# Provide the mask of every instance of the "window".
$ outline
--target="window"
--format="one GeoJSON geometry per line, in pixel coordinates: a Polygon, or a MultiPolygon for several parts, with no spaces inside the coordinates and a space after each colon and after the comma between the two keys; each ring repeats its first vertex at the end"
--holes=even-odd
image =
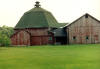
{"type": "Polygon", "coordinates": [[[49,37],[49,40],[52,40],[52,37],[49,37]]]}
{"type": "Polygon", "coordinates": [[[73,40],[76,40],[76,36],[73,36],[73,40]]]}
{"type": "Polygon", "coordinates": [[[89,40],[89,36],[86,36],[86,40],[89,40]]]}

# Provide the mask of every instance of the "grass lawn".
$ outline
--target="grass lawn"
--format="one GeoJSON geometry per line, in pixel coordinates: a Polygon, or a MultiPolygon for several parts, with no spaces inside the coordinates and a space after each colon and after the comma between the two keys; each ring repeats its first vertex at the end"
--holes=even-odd
{"type": "Polygon", "coordinates": [[[0,69],[100,69],[100,44],[89,44],[87,45],[72,45],[56,46],[37,46],[29,47],[31,46],[27,47],[0,47],[0,69]]]}

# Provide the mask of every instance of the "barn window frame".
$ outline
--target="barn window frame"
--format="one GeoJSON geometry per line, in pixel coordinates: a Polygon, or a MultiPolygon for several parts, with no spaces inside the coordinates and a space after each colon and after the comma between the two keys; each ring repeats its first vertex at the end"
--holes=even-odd
{"type": "Polygon", "coordinates": [[[76,36],[73,36],[73,40],[76,40],[76,36]]]}
{"type": "Polygon", "coordinates": [[[53,40],[53,39],[50,35],[49,40],[53,40]]]}
{"type": "Polygon", "coordinates": [[[86,40],[89,40],[89,36],[86,36],[86,40]]]}

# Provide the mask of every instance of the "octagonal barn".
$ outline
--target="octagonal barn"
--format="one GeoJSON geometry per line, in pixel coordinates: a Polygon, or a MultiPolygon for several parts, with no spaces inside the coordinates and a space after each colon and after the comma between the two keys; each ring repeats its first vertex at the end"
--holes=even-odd
{"type": "Polygon", "coordinates": [[[40,45],[53,44],[55,43],[54,36],[53,32],[51,31],[58,28],[63,25],[59,24],[51,13],[51,12],[48,11],[42,8],[41,7],[38,1],[37,1],[35,5],[35,7],[28,11],[24,13],[24,14],[21,18],[17,24],[14,29],[15,33],[11,36],[11,41],[12,45],[40,45]]]}

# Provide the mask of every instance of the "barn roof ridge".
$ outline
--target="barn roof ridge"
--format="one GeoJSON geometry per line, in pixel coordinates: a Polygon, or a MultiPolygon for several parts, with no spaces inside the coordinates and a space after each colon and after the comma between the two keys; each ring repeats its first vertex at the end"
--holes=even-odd
{"type": "Polygon", "coordinates": [[[99,20],[87,13],[85,13],[85,14],[78,18],[74,21],[65,27],[67,27],[71,25],[80,19],[86,15],[87,15],[99,22],[100,22],[99,20]]]}
{"type": "Polygon", "coordinates": [[[28,11],[23,14],[25,14],[33,12],[45,12],[52,13],[48,11],[47,10],[40,7],[35,7],[33,8],[28,11]]]}
{"type": "Polygon", "coordinates": [[[97,21],[100,22],[100,20],[99,20],[96,18],[87,13],[88,15],[97,21]]]}

